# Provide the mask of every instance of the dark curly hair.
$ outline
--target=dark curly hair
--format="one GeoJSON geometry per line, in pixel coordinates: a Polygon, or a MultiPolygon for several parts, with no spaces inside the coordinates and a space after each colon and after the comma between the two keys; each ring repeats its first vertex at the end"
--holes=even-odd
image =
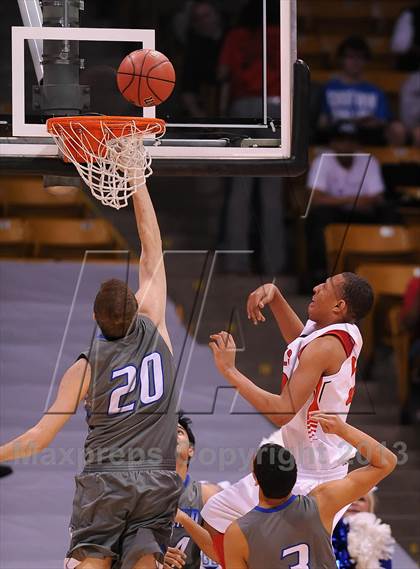
{"type": "Polygon", "coordinates": [[[358,321],[365,317],[371,309],[374,301],[374,296],[372,288],[368,281],[354,273],[349,272],[342,273],[344,280],[344,282],[342,291],[343,299],[347,304],[349,317],[354,321],[358,321]]]}

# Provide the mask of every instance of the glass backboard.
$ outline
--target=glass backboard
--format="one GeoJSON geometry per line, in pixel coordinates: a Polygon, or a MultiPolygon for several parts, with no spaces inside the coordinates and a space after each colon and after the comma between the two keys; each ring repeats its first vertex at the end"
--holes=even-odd
{"type": "MultiPolygon", "coordinates": [[[[269,175],[281,164],[283,171],[292,170],[299,150],[305,154],[305,128],[293,123],[305,123],[301,116],[307,103],[307,68],[296,62],[296,0],[245,0],[183,2],[160,2],[152,11],[138,7],[136,21],[124,20],[119,9],[103,9],[103,2],[88,0],[85,7],[80,2],[70,2],[73,12],[65,14],[57,10],[53,15],[40,8],[37,0],[20,0],[33,15],[24,22],[41,25],[18,25],[19,21],[12,22],[10,86],[0,107],[10,111],[3,114],[4,135],[0,142],[0,157],[32,156],[55,157],[58,153],[46,131],[45,120],[51,116],[79,114],[97,114],[159,117],[167,122],[167,131],[159,145],[149,142],[156,170],[188,175],[191,171],[225,175],[257,172],[269,175]],[[116,72],[122,59],[136,49],[155,49],[165,54],[174,66],[177,78],[175,90],[167,101],[158,106],[142,109],[125,100],[117,89],[116,72]],[[55,103],[57,88],[61,93],[55,103]],[[118,27],[128,23],[136,26],[118,27]],[[68,27],[63,26],[66,16],[68,27]]],[[[15,20],[25,15],[21,10],[15,20]]]]}

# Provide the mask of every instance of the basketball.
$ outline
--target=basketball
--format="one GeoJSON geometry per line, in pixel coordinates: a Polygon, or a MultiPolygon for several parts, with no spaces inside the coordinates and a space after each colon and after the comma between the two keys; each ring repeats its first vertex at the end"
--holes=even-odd
{"type": "Polygon", "coordinates": [[[119,90],[126,100],[137,106],[144,107],[156,106],[165,101],[171,94],[174,88],[176,76],[174,68],[172,64],[165,55],[158,51],[147,49],[130,52],[122,61],[117,72],[117,82],[119,90]]]}

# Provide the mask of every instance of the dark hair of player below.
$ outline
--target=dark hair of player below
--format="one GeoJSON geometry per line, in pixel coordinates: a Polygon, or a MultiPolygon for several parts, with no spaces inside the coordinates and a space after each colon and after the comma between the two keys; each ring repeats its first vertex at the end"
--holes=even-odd
{"type": "Polygon", "coordinates": [[[279,499],[286,498],[291,492],[296,482],[297,474],[297,469],[294,456],[286,449],[278,444],[268,443],[259,448],[254,460],[253,466],[253,470],[259,485],[264,496],[269,499],[279,499]]]}
{"type": "Polygon", "coordinates": [[[124,281],[117,279],[110,279],[102,283],[99,291],[96,296],[94,303],[94,313],[96,321],[104,336],[108,340],[116,340],[125,337],[130,330],[131,326],[134,322],[138,309],[137,301],[134,294],[124,281]]]}
{"type": "Polygon", "coordinates": [[[178,423],[186,432],[191,446],[195,446],[195,437],[192,430],[192,420],[184,414],[185,413],[181,410],[178,414],[178,423]]]}
{"type": "Polygon", "coordinates": [[[342,273],[344,279],[343,290],[342,289],[343,300],[347,303],[349,317],[356,322],[362,319],[368,314],[372,307],[374,299],[374,295],[371,285],[363,278],[351,272],[342,273]]]}

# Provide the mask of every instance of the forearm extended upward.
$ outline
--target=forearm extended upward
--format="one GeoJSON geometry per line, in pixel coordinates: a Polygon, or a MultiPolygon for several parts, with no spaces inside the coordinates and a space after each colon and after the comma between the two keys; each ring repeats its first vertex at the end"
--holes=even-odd
{"type": "Polygon", "coordinates": [[[137,228],[142,247],[142,256],[151,256],[160,259],[162,252],[162,244],[160,230],[154,208],[148,191],[146,185],[137,191],[133,196],[133,201],[135,213],[137,228]]]}
{"type": "Polygon", "coordinates": [[[279,290],[278,290],[275,295],[272,302],[270,304],[270,308],[285,341],[289,344],[301,334],[304,327],[303,323],[292,308],[288,303],[279,290]]]}

